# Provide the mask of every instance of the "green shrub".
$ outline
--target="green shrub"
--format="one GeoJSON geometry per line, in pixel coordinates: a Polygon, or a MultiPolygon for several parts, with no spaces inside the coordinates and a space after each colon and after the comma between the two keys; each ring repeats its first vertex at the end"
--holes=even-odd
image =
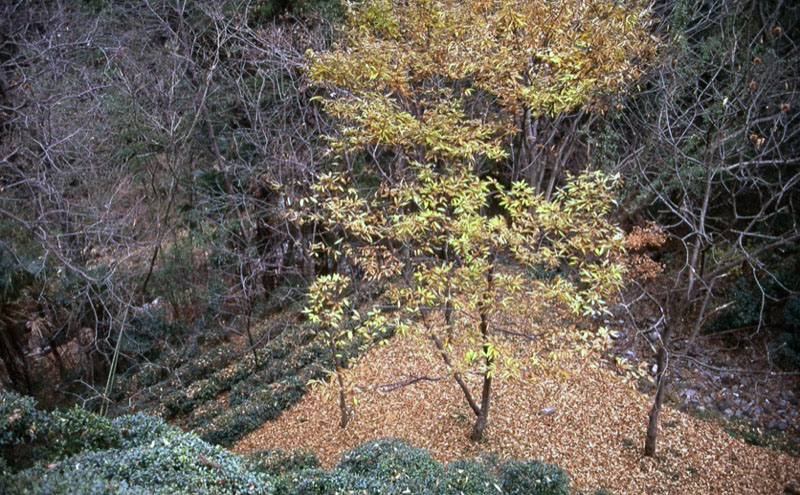
{"type": "Polygon", "coordinates": [[[287,451],[268,449],[270,450],[260,450],[247,455],[253,469],[260,472],[277,476],[282,476],[293,473],[320,468],[320,463],[314,454],[303,450],[287,451]]]}
{"type": "Polygon", "coordinates": [[[151,313],[143,313],[132,318],[130,327],[125,331],[121,350],[126,354],[140,356],[149,360],[158,360],[166,347],[180,345],[183,341],[187,329],[179,323],[167,321],[167,317],[164,310],[158,310],[151,313]]]}
{"type": "Polygon", "coordinates": [[[0,451],[5,455],[5,450],[21,444],[33,442],[46,419],[45,415],[36,409],[36,402],[32,397],[22,396],[12,392],[0,390],[0,451]]]}
{"type": "Polygon", "coordinates": [[[565,495],[569,494],[568,485],[568,478],[565,472],[556,466],[535,461],[526,462],[513,460],[506,462],[500,466],[499,473],[502,480],[502,492],[507,495],[565,495]]]}
{"type": "Polygon", "coordinates": [[[194,434],[186,433],[165,424],[162,420],[141,414],[120,417],[112,422],[85,411],[72,409],[50,415],[44,438],[57,442],[54,446],[40,450],[34,465],[15,474],[0,466],[6,474],[0,484],[0,493],[24,493],[33,495],[56,494],[229,494],[272,494],[275,486],[273,477],[252,470],[245,459],[203,442],[194,434]],[[48,451],[59,452],[59,457],[54,458],[48,451]]]}
{"type": "Polygon", "coordinates": [[[121,438],[120,448],[127,449],[149,444],[158,439],[166,435],[173,427],[169,426],[161,419],[141,413],[137,413],[132,415],[126,415],[113,419],[113,426],[119,430],[121,438]]]}
{"type": "Polygon", "coordinates": [[[784,308],[783,314],[784,318],[784,331],[780,333],[776,340],[772,344],[772,348],[776,353],[777,357],[791,367],[800,368],[800,297],[791,297],[787,302],[784,308]]]}
{"type": "Polygon", "coordinates": [[[29,495],[85,494],[132,495],[245,495],[393,495],[412,494],[451,495],[528,494],[566,494],[566,477],[560,469],[545,464],[514,461],[497,466],[497,461],[456,461],[444,468],[425,451],[396,440],[379,440],[368,442],[345,454],[332,471],[321,470],[315,455],[305,452],[260,451],[246,456],[238,456],[205,442],[193,433],[185,433],[157,418],[141,414],[123,416],[110,421],[78,408],[50,413],[37,411],[31,399],[0,391],[1,432],[5,448],[35,445],[41,446],[27,467],[16,472],[0,457],[0,493],[17,493],[29,495]]]}
{"type": "Polygon", "coordinates": [[[274,490],[274,480],[269,476],[247,470],[245,462],[239,457],[208,445],[192,434],[187,434],[171,429],[147,445],[142,445],[127,449],[116,449],[104,451],[91,451],[48,466],[39,465],[19,473],[7,481],[10,493],[29,493],[33,495],[56,494],[94,494],[98,493],[141,494],[271,494],[274,490]]]}
{"type": "Polygon", "coordinates": [[[43,439],[43,454],[49,460],[63,459],[87,450],[104,450],[119,447],[123,441],[119,430],[110,420],[75,406],[70,409],[63,411],[58,410],[50,413],[43,439]]]}
{"type": "Polygon", "coordinates": [[[711,332],[718,332],[734,328],[738,328],[753,324],[757,322],[760,316],[762,299],[759,289],[755,288],[744,278],[739,278],[736,283],[730,290],[728,296],[730,299],[731,305],[723,311],[719,315],[710,326],[711,332]]]}
{"type": "MultiPolygon", "coordinates": [[[[18,249],[13,251],[13,246],[0,241],[0,303],[15,301],[21,297],[25,288],[30,287],[39,272],[44,268],[40,262],[30,255],[38,250],[35,246],[27,242],[23,242],[23,254],[18,249]]],[[[4,222],[0,222],[0,238],[8,239],[11,224],[4,222]]]]}
{"type": "Polygon", "coordinates": [[[33,399],[0,390],[0,448],[7,465],[15,469],[27,468],[36,461],[47,462],[64,459],[87,450],[104,450],[119,447],[122,443],[122,436],[118,428],[109,420],[77,407],[66,410],[58,410],[51,412],[40,411],[35,408],[36,404],[33,399]]]}
{"type": "Polygon", "coordinates": [[[441,491],[442,495],[458,495],[462,494],[479,495],[499,495],[499,484],[497,478],[489,471],[484,463],[470,460],[459,460],[447,465],[441,491]]]}
{"type": "Polygon", "coordinates": [[[216,409],[222,414],[218,416],[210,423],[201,428],[202,438],[208,442],[224,446],[231,446],[250,432],[262,425],[265,421],[277,419],[281,412],[297,402],[304,394],[307,388],[304,380],[297,376],[290,376],[276,383],[268,384],[252,393],[248,401],[236,407],[229,409],[216,409]]]}
{"type": "MultiPolygon", "coordinates": [[[[265,421],[278,418],[282,411],[295,404],[307,391],[307,382],[327,376],[325,371],[334,367],[328,349],[312,340],[314,334],[300,329],[295,332],[285,332],[266,346],[262,355],[268,356],[261,369],[254,372],[237,374],[226,387],[230,392],[227,398],[229,409],[203,406],[204,410],[198,414],[194,414],[182,423],[191,428],[196,428],[205,441],[225,446],[230,446],[261,425],[265,421]]],[[[186,397],[186,393],[182,391],[171,395],[167,403],[168,411],[177,411],[171,414],[179,416],[198,407],[203,401],[186,397]]],[[[365,347],[367,342],[355,341],[339,350],[344,360],[357,356],[365,347]]],[[[393,330],[389,328],[374,338],[375,342],[391,337],[393,330]]]]}
{"type": "Polygon", "coordinates": [[[357,485],[352,489],[362,489],[372,493],[434,493],[439,480],[443,478],[444,472],[442,466],[433,459],[428,452],[411,446],[399,440],[385,439],[367,442],[345,454],[334,472],[352,475],[346,480],[357,485]]]}

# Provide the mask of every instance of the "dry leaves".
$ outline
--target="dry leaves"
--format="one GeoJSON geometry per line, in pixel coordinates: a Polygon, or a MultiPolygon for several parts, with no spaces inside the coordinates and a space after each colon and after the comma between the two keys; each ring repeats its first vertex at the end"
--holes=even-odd
{"type": "MultiPolygon", "coordinates": [[[[618,494],[756,494],[781,493],[787,484],[800,478],[800,459],[745,443],[726,434],[718,424],[696,419],[666,407],[662,415],[657,461],[641,456],[650,399],[633,389],[629,382],[605,368],[590,365],[596,361],[573,358],[552,369],[545,363],[516,377],[495,382],[487,442],[477,445],[467,440],[473,417],[453,380],[423,381],[384,394],[375,387],[415,376],[439,376],[444,373],[439,362],[431,361],[429,352],[408,339],[395,338],[387,345],[369,351],[347,375],[356,386],[358,403],[354,418],[345,431],[338,428],[338,409],[335,401],[324,401],[320,390],[310,392],[276,421],[268,422],[234,447],[240,453],[264,448],[305,449],[313,451],[327,468],[335,464],[343,452],[375,437],[395,437],[429,450],[438,460],[445,461],[493,452],[501,456],[541,460],[559,465],[569,472],[572,489],[589,491],[604,488],[618,494]]],[[[478,377],[471,377],[474,390],[478,390],[478,377]]],[[[529,347],[524,352],[530,352],[531,342],[518,343],[529,347]]]]}

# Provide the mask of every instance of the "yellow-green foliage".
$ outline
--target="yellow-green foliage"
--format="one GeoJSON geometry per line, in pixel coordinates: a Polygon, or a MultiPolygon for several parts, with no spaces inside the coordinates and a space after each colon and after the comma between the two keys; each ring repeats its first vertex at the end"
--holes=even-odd
{"type": "MultiPolygon", "coordinates": [[[[378,188],[363,191],[352,184],[350,170],[335,169],[320,175],[311,196],[301,202],[300,220],[324,229],[335,242],[315,245],[315,251],[353,268],[351,273],[374,285],[381,285],[385,299],[375,307],[390,307],[389,313],[374,309],[363,317],[353,314],[359,328],[375,327],[390,318],[400,334],[417,327],[436,339],[440,352],[449,352],[455,342],[469,347],[460,365],[480,364],[486,393],[501,356],[499,336],[491,330],[490,320],[505,308],[520,290],[529,290],[567,304],[575,313],[587,315],[605,311],[609,295],[622,283],[623,268],[614,261],[622,249],[622,232],[606,220],[620,179],[593,172],[572,178],[548,200],[522,181],[506,188],[489,174],[477,172],[478,164],[508,159],[511,134],[530,116],[553,115],[578,107],[602,110],[601,94],[617,90],[640,73],[638,64],[650,57],[654,44],[648,32],[649,16],[639,1],[567,0],[561,2],[490,0],[368,0],[349,4],[346,24],[329,52],[308,54],[310,80],[327,90],[321,104],[340,124],[337,134],[329,137],[333,154],[342,156],[381,148],[392,156],[391,163],[374,174],[383,178],[378,188]],[[553,274],[535,281],[522,276],[521,270],[506,270],[500,259],[553,274]],[[442,311],[444,318],[428,318],[435,311],[442,311]]],[[[320,277],[310,290],[308,313],[328,335],[351,338],[342,328],[349,300],[345,297],[350,280],[339,275],[320,277]]],[[[467,398],[477,415],[486,410],[467,398]]]]}
{"type": "Polygon", "coordinates": [[[518,126],[518,117],[525,109],[534,115],[555,115],[576,107],[604,108],[600,96],[617,90],[640,74],[639,65],[651,57],[655,44],[648,31],[650,19],[642,1],[566,0],[555,3],[546,1],[448,0],[369,0],[349,3],[347,21],[331,51],[309,54],[309,74],[313,82],[331,90],[323,101],[327,111],[344,122],[341,135],[331,141],[336,150],[345,151],[368,144],[410,148],[423,143],[427,162],[436,158],[467,158],[482,153],[492,160],[506,155],[498,139],[518,126]],[[488,95],[501,109],[478,112],[480,94],[488,95]]]}

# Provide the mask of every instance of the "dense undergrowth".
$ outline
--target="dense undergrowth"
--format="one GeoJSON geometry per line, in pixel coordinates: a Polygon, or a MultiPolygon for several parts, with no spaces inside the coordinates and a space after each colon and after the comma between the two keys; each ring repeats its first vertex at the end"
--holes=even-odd
{"type": "Polygon", "coordinates": [[[368,442],[345,454],[337,466],[328,471],[322,469],[313,454],[301,452],[261,451],[245,456],[236,455],[202,440],[198,435],[181,431],[158,418],[139,413],[110,420],[78,408],[51,412],[36,410],[34,399],[0,391],[0,493],[29,494],[266,494],[297,495],[361,493],[368,494],[420,494],[463,495],[504,494],[559,495],[568,493],[568,476],[558,467],[533,461],[501,460],[490,456],[475,460],[459,460],[445,466],[437,462],[425,451],[396,440],[377,440],[368,442]]]}

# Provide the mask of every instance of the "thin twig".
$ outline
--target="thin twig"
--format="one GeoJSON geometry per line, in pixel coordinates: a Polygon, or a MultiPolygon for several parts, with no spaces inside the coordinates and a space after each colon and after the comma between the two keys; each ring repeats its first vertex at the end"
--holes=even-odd
{"type": "Polygon", "coordinates": [[[375,389],[382,389],[386,392],[396,390],[423,381],[427,381],[434,382],[439,381],[445,378],[446,376],[431,377],[425,376],[421,376],[419,377],[411,377],[405,380],[400,381],[391,383],[378,385],[374,386],[375,389]]]}
{"type": "Polygon", "coordinates": [[[726,368],[717,367],[702,362],[687,355],[673,355],[673,358],[678,359],[683,359],[691,361],[703,367],[720,372],[736,373],[755,374],[762,374],[786,376],[795,376],[800,375],[800,372],[786,372],[750,369],[726,368]]]}
{"type": "Polygon", "coordinates": [[[536,337],[530,335],[522,332],[517,332],[498,327],[494,327],[493,330],[504,334],[516,336],[524,338],[531,341],[535,341],[536,337]]]}

